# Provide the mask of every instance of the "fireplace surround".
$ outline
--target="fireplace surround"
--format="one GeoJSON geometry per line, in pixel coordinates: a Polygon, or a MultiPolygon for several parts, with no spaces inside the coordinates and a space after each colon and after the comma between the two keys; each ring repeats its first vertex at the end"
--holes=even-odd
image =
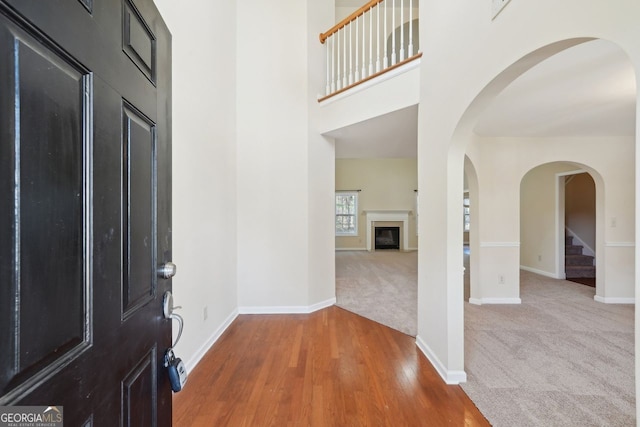
{"type": "MultiPolygon", "coordinates": [[[[386,223],[391,222],[397,222],[400,229],[400,238],[399,247],[401,251],[408,251],[409,217],[410,210],[367,210],[364,211],[366,218],[366,247],[368,251],[375,250],[375,232],[376,222],[382,222],[386,223]]],[[[390,224],[384,224],[384,226],[393,226],[390,224]]]]}

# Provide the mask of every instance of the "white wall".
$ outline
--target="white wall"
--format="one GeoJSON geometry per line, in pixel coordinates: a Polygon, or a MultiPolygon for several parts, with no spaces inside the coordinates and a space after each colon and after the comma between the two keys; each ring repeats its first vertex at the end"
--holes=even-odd
{"type": "MultiPolygon", "coordinates": [[[[599,37],[617,43],[629,56],[636,69],[640,69],[640,3],[627,0],[604,2],[533,0],[511,1],[495,20],[491,19],[491,1],[455,0],[447,2],[422,2],[420,12],[421,26],[420,45],[426,56],[422,60],[418,136],[420,205],[420,222],[418,343],[446,379],[453,382],[464,378],[464,356],[461,236],[459,229],[459,208],[465,150],[471,139],[472,131],[479,115],[496,94],[520,74],[550,55],[579,42],[581,37],[599,37]],[[566,39],[576,39],[563,44],[553,44],[566,39]]],[[[513,237],[520,227],[509,221],[505,231],[493,236],[480,236],[495,242],[518,242],[513,237]]],[[[625,239],[630,227],[610,231],[609,238],[618,241],[625,239]]],[[[478,169],[480,189],[485,184],[478,169]]],[[[520,151],[515,159],[532,153],[520,151]]],[[[509,257],[509,263],[517,261],[517,257],[509,257]]],[[[489,202],[481,196],[483,207],[489,202]]],[[[503,155],[499,159],[514,160],[503,155]]],[[[626,182],[635,182],[637,175],[626,182]]],[[[508,189],[516,196],[517,189],[508,189]]],[[[629,251],[617,246],[614,250],[629,251]]]]}
{"type": "Polygon", "coordinates": [[[198,13],[186,13],[184,5],[172,0],[155,0],[173,36],[173,260],[178,266],[177,274],[173,280],[174,304],[184,306],[180,312],[185,320],[185,329],[176,351],[189,367],[196,363],[217,336],[235,316],[237,306],[236,247],[236,179],[235,46],[234,42],[236,26],[234,3],[195,0],[190,3],[190,10],[198,13]],[[206,306],[209,317],[204,321],[203,311],[206,306]]]}
{"type": "Polygon", "coordinates": [[[333,139],[323,137],[318,131],[321,114],[321,109],[314,95],[318,89],[323,87],[325,63],[324,48],[318,41],[317,35],[333,24],[334,2],[330,0],[307,0],[307,20],[309,28],[307,32],[308,56],[308,70],[310,77],[308,82],[307,97],[309,112],[309,123],[308,130],[309,140],[308,163],[309,167],[308,188],[308,201],[309,217],[308,221],[309,237],[309,302],[310,308],[318,308],[335,300],[335,244],[334,199],[335,177],[335,143],[333,139]]]}
{"type": "Polygon", "coordinates": [[[333,183],[333,144],[310,130],[318,107],[312,103],[319,88],[324,87],[324,69],[316,63],[324,58],[319,47],[310,40],[332,24],[333,9],[326,0],[321,2],[286,0],[271,2],[249,0],[236,3],[238,22],[236,37],[237,128],[238,248],[238,298],[241,312],[302,311],[323,302],[332,302],[335,277],[330,277],[334,267],[332,233],[324,234],[334,222],[326,204],[333,183]]]}
{"type": "Polygon", "coordinates": [[[474,137],[468,154],[475,165],[479,182],[479,197],[483,204],[478,210],[480,220],[477,227],[480,238],[479,248],[472,248],[471,262],[480,265],[476,297],[486,301],[519,302],[519,265],[528,266],[542,274],[558,277],[563,273],[556,262],[561,250],[560,243],[564,231],[556,231],[553,207],[556,203],[555,178],[551,173],[581,169],[591,171],[596,181],[597,193],[596,211],[599,237],[596,244],[597,280],[596,295],[601,299],[634,298],[634,264],[630,263],[624,266],[621,260],[633,257],[634,227],[634,139],[629,137],[551,138],[488,138],[474,137]],[[526,174],[539,165],[570,160],[574,165],[549,165],[532,174],[538,177],[537,206],[545,212],[544,216],[536,215],[536,224],[532,224],[526,213],[520,213],[521,185],[526,174]],[[542,255],[542,261],[537,261],[537,255],[542,255]],[[545,200],[544,207],[538,202],[545,200]],[[521,252],[525,259],[519,260],[521,252]],[[613,227],[611,218],[616,218],[613,227]],[[541,173],[546,179],[539,179],[541,173]],[[506,258],[514,262],[505,262],[506,258]]]}
{"type": "Polygon", "coordinates": [[[564,271],[558,271],[558,257],[564,254],[564,246],[560,248],[558,244],[558,232],[564,236],[564,230],[557,230],[558,220],[558,212],[561,208],[559,203],[558,184],[558,173],[578,170],[576,165],[560,162],[544,164],[531,170],[523,177],[520,187],[520,266],[533,272],[555,278],[564,278],[564,271]]]}

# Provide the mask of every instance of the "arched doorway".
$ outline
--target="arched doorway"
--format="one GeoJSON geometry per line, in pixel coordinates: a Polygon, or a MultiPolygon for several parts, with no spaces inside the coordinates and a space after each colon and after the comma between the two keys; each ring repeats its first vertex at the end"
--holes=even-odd
{"type": "MultiPolygon", "coordinates": [[[[466,147],[465,168],[469,158],[478,170],[479,194],[480,202],[478,232],[480,236],[479,250],[476,259],[479,264],[479,304],[520,303],[520,269],[528,264],[549,262],[548,275],[560,275],[557,259],[561,251],[560,238],[564,236],[564,227],[559,227],[558,214],[557,174],[578,169],[586,170],[593,176],[596,188],[597,251],[607,262],[600,261],[597,270],[604,280],[600,280],[595,300],[605,302],[628,302],[634,293],[633,227],[626,227],[622,230],[612,230],[619,227],[618,215],[622,215],[632,225],[636,210],[625,203],[624,199],[634,199],[634,189],[622,189],[626,182],[632,182],[635,169],[634,153],[635,141],[635,124],[631,124],[631,132],[623,138],[617,138],[613,135],[590,138],[584,135],[564,135],[557,132],[564,127],[559,123],[534,130],[542,135],[519,135],[513,128],[502,135],[477,134],[497,124],[482,122],[482,114],[475,111],[475,121],[458,128],[454,141],[466,147]],[[528,174],[538,168],[557,169],[545,171],[550,188],[548,197],[521,204],[524,188],[528,174]],[[550,200],[551,208],[543,211],[548,227],[521,220],[529,216],[539,220],[543,219],[540,212],[534,210],[550,200]],[[606,280],[608,273],[616,270],[615,265],[621,265],[626,272],[620,280],[606,280]],[[609,198],[604,198],[605,181],[608,188],[622,193],[609,198]],[[619,163],[609,163],[601,157],[616,154],[619,163]],[[605,212],[616,212],[615,220],[605,219],[605,212]],[[609,288],[608,283],[625,283],[621,287],[609,288]],[[621,239],[613,245],[609,242],[615,239],[621,239]],[[612,146],[612,140],[621,143],[612,146]],[[534,236],[538,241],[530,243],[534,236]]],[[[460,162],[458,147],[451,149],[450,161],[460,162]]],[[[537,183],[531,186],[533,195],[540,195],[537,183]]],[[[546,272],[541,264],[539,272],[546,272]]],[[[633,68],[628,64],[633,78],[633,68]]]]}

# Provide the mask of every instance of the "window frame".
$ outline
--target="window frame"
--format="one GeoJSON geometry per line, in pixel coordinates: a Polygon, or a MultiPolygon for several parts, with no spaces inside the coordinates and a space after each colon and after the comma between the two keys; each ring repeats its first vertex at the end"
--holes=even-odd
{"type": "Polygon", "coordinates": [[[346,232],[338,231],[337,224],[337,220],[335,226],[335,236],[339,237],[350,236],[358,236],[359,234],[358,208],[359,204],[358,195],[358,191],[336,191],[334,199],[334,218],[336,221],[338,216],[349,217],[353,217],[354,229],[355,230],[346,232]],[[339,213],[337,212],[338,204],[338,199],[339,195],[340,196],[354,197],[354,212],[349,214],[339,213]]]}
{"type": "Polygon", "coordinates": [[[463,231],[465,232],[469,232],[470,230],[470,226],[471,222],[470,217],[470,200],[469,195],[466,191],[463,200],[463,231]]]}

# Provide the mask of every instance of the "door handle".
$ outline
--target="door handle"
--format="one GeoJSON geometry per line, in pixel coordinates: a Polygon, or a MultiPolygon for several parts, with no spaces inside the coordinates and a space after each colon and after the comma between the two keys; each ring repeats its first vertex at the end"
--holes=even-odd
{"type": "Polygon", "coordinates": [[[172,278],[176,274],[177,270],[177,266],[173,263],[169,261],[165,263],[158,269],[158,273],[161,278],[168,279],[172,278]]]}
{"type": "Polygon", "coordinates": [[[173,312],[176,309],[183,308],[180,306],[173,306],[173,297],[171,291],[166,291],[163,296],[163,301],[162,305],[163,311],[163,315],[165,319],[177,320],[179,324],[179,329],[177,337],[174,343],[172,344],[172,348],[176,346],[181,336],[184,322],[182,317],[178,314],[173,312]]]}

